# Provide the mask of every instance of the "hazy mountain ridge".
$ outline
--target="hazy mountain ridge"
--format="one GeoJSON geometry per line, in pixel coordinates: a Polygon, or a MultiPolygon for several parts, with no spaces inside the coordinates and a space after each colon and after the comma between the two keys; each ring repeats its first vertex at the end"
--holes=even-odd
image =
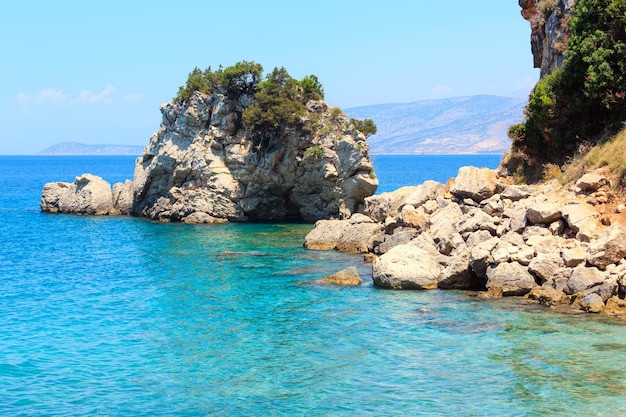
{"type": "Polygon", "coordinates": [[[143,154],[144,146],[124,145],[108,144],[94,145],[90,145],[77,142],[63,142],[51,146],[38,153],[38,155],[136,155],[138,156],[143,154]]]}
{"type": "Polygon", "coordinates": [[[375,154],[412,153],[494,153],[503,152],[509,149],[510,143],[507,133],[509,125],[523,121],[523,111],[527,99],[484,95],[465,97],[418,101],[410,103],[393,103],[350,108],[345,110],[347,116],[360,119],[372,118],[378,127],[378,133],[368,139],[371,152],[375,154]]]}

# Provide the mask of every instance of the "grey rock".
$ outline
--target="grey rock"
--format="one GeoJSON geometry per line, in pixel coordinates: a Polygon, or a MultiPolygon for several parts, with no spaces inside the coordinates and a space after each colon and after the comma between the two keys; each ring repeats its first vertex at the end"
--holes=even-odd
{"type": "Polygon", "coordinates": [[[591,293],[586,296],[581,300],[580,304],[583,309],[588,312],[594,313],[598,313],[602,311],[605,305],[603,300],[599,295],[595,293],[591,293]]]}
{"type": "Polygon", "coordinates": [[[527,268],[516,262],[503,263],[487,268],[486,272],[487,278],[486,288],[497,293],[501,292],[503,296],[519,296],[524,295],[537,285],[532,275],[529,273],[527,268]]]}
{"type": "Polygon", "coordinates": [[[460,199],[470,198],[476,202],[480,202],[494,195],[497,190],[497,177],[495,171],[486,168],[466,167],[468,166],[459,168],[457,176],[452,184],[450,191],[452,195],[460,199]]]}
{"type": "Polygon", "coordinates": [[[506,187],[501,194],[501,198],[508,199],[513,201],[517,201],[528,198],[532,194],[532,190],[529,186],[525,185],[511,185],[506,187]]]}
{"type": "Polygon", "coordinates": [[[573,269],[572,273],[567,282],[567,284],[564,290],[566,294],[575,294],[586,290],[594,286],[601,284],[606,278],[606,274],[594,267],[588,267],[580,266],[573,269]]]}
{"type": "Polygon", "coordinates": [[[337,248],[337,244],[343,232],[350,224],[347,220],[320,220],[315,223],[314,228],[306,235],[304,242],[304,246],[309,249],[318,250],[332,250],[337,248]]]}
{"type": "Polygon", "coordinates": [[[616,263],[626,256],[626,230],[618,223],[614,223],[599,235],[598,239],[590,243],[587,252],[587,262],[602,269],[606,269],[607,265],[616,263]]]}
{"type": "Polygon", "coordinates": [[[441,274],[440,268],[436,259],[427,252],[413,245],[400,245],[391,249],[391,250],[374,261],[372,269],[372,276],[374,284],[379,287],[397,289],[429,289],[436,288],[441,274]]]}
{"type": "Polygon", "coordinates": [[[336,273],[325,277],[319,282],[327,285],[348,286],[356,286],[361,285],[362,281],[360,276],[356,267],[351,266],[336,273]]]}
{"type": "Polygon", "coordinates": [[[592,192],[596,191],[603,186],[608,185],[608,179],[601,175],[590,173],[586,173],[581,178],[576,181],[576,187],[585,192],[592,192]]]}
{"type": "Polygon", "coordinates": [[[376,223],[358,223],[356,224],[350,224],[343,229],[336,244],[336,249],[340,251],[352,253],[368,253],[368,243],[371,237],[377,234],[382,230],[382,226],[376,223]]]}
{"type": "Polygon", "coordinates": [[[42,193],[40,204],[41,210],[45,212],[96,215],[104,215],[119,214],[113,203],[113,197],[110,184],[100,177],[89,174],[83,174],[75,179],[74,183],[58,182],[45,184],[42,193]]]}

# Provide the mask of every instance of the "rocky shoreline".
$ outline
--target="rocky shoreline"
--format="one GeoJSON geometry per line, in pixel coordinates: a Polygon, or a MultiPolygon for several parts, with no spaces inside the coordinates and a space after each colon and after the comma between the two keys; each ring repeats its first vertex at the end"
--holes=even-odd
{"type": "Polygon", "coordinates": [[[372,277],[375,285],[382,288],[424,290],[437,288],[446,289],[475,290],[482,297],[522,296],[533,302],[561,310],[566,307],[594,313],[617,314],[626,313],[626,232],[617,214],[612,217],[602,213],[614,210],[612,194],[607,177],[594,173],[586,174],[570,187],[562,186],[555,181],[540,185],[513,185],[510,177],[501,172],[473,167],[462,167],[457,176],[444,185],[433,181],[366,198],[362,210],[339,220],[319,220],[306,238],[303,246],[317,250],[337,250],[362,254],[372,262],[372,277]]]}

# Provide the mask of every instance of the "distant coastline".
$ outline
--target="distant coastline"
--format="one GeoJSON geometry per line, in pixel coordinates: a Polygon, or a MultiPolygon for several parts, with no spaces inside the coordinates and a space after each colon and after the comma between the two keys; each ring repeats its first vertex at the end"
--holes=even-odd
{"type": "Polygon", "coordinates": [[[90,145],[77,142],[63,142],[51,146],[35,154],[37,155],[58,156],[99,156],[116,156],[133,155],[138,156],[142,154],[144,147],[131,145],[108,144],[90,145]]]}

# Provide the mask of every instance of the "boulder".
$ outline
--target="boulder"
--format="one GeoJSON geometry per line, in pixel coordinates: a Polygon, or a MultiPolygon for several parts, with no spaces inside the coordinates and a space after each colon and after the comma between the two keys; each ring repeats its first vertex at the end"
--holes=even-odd
{"type": "Polygon", "coordinates": [[[455,248],[464,241],[457,230],[457,224],[464,219],[463,213],[457,204],[452,203],[430,215],[430,224],[429,233],[437,245],[441,253],[447,255],[455,248]]]}
{"type": "Polygon", "coordinates": [[[570,295],[583,292],[590,288],[601,284],[605,279],[607,274],[594,267],[588,267],[580,266],[575,268],[574,268],[571,275],[567,281],[567,285],[564,289],[565,293],[570,295]]]}
{"type": "Polygon", "coordinates": [[[409,229],[399,230],[399,229],[394,231],[394,233],[390,235],[384,235],[382,240],[374,250],[375,253],[379,254],[383,254],[387,252],[392,248],[398,245],[402,244],[406,244],[416,237],[417,233],[416,229],[409,229]]]}
{"type": "Polygon", "coordinates": [[[597,218],[597,213],[593,207],[586,203],[577,203],[575,204],[568,204],[561,207],[561,213],[569,228],[573,229],[573,232],[577,233],[589,223],[594,223],[595,216],[597,218]]]}
{"type": "Polygon", "coordinates": [[[381,232],[383,228],[382,226],[376,223],[359,223],[355,224],[350,224],[343,229],[337,242],[336,243],[336,249],[343,252],[354,253],[367,253],[369,249],[368,243],[371,237],[381,232]]]}
{"type": "Polygon", "coordinates": [[[100,177],[89,174],[83,174],[75,179],[74,183],[58,182],[45,184],[42,193],[40,204],[41,210],[45,212],[96,215],[110,215],[119,213],[113,203],[113,197],[110,184],[100,177]]]}
{"type": "Polygon", "coordinates": [[[413,245],[400,245],[393,248],[388,252],[377,259],[373,262],[372,276],[374,284],[379,287],[397,289],[431,289],[436,288],[441,274],[439,265],[436,259],[426,251],[413,245]]]}
{"type": "Polygon", "coordinates": [[[590,243],[587,252],[587,262],[592,265],[596,266],[601,269],[605,269],[607,265],[616,263],[626,256],[626,231],[617,221],[607,228],[599,235],[598,239],[590,243]]]}
{"type": "Polygon", "coordinates": [[[123,183],[115,183],[112,188],[112,195],[113,203],[114,207],[118,210],[120,214],[127,215],[131,213],[133,201],[133,185],[132,181],[128,180],[123,183]]]}
{"type": "Polygon", "coordinates": [[[304,245],[307,249],[320,250],[332,250],[337,248],[337,244],[343,232],[350,224],[348,221],[342,220],[320,220],[315,223],[314,227],[307,235],[304,241],[304,245]]]}
{"type": "Polygon", "coordinates": [[[517,201],[528,198],[532,194],[532,190],[529,186],[525,185],[510,185],[505,188],[500,195],[504,199],[508,199],[513,201],[517,201]]]}
{"type": "Polygon", "coordinates": [[[586,173],[581,178],[576,181],[576,187],[582,191],[587,192],[592,192],[596,191],[603,186],[607,185],[608,181],[606,177],[597,174],[591,173],[586,173]]]}
{"type": "Polygon", "coordinates": [[[449,260],[447,265],[442,272],[438,287],[444,289],[473,289],[478,287],[482,282],[472,271],[469,264],[471,252],[471,249],[467,247],[463,247],[453,253],[449,260]]]}
{"type": "Polygon", "coordinates": [[[405,205],[402,209],[400,215],[400,220],[403,225],[417,229],[420,231],[425,231],[429,224],[429,217],[420,206],[419,210],[412,205],[405,205]]]}
{"type": "Polygon", "coordinates": [[[538,278],[540,283],[552,280],[553,277],[558,269],[562,267],[564,263],[561,257],[555,253],[550,254],[539,254],[528,264],[528,269],[534,276],[538,278]]]}
{"type": "Polygon", "coordinates": [[[527,268],[516,262],[503,263],[487,268],[486,272],[487,278],[486,288],[493,293],[500,293],[504,296],[519,296],[527,294],[531,289],[537,285],[533,276],[529,273],[527,268]]]}
{"type": "Polygon", "coordinates": [[[485,168],[481,168],[466,166],[459,169],[458,173],[451,186],[450,193],[456,197],[462,200],[466,198],[470,198],[476,202],[480,202],[494,195],[497,189],[497,177],[495,171],[485,168]]]}
{"type": "Polygon", "coordinates": [[[530,224],[549,224],[561,218],[562,215],[561,210],[561,205],[557,203],[550,201],[537,199],[533,199],[533,201],[526,211],[526,218],[530,224]]]}
{"type": "Polygon", "coordinates": [[[580,302],[581,307],[587,312],[598,313],[602,311],[605,306],[604,302],[598,294],[592,293],[584,297],[580,302]]]}
{"type": "Polygon", "coordinates": [[[325,277],[319,282],[327,285],[348,286],[356,286],[361,285],[362,281],[359,275],[357,268],[353,266],[351,266],[336,273],[325,277]]]}
{"type": "Polygon", "coordinates": [[[544,285],[540,287],[535,287],[528,293],[528,297],[531,299],[537,300],[539,303],[548,306],[552,306],[557,305],[563,303],[567,299],[566,294],[562,291],[554,288],[548,285],[544,285]]]}

